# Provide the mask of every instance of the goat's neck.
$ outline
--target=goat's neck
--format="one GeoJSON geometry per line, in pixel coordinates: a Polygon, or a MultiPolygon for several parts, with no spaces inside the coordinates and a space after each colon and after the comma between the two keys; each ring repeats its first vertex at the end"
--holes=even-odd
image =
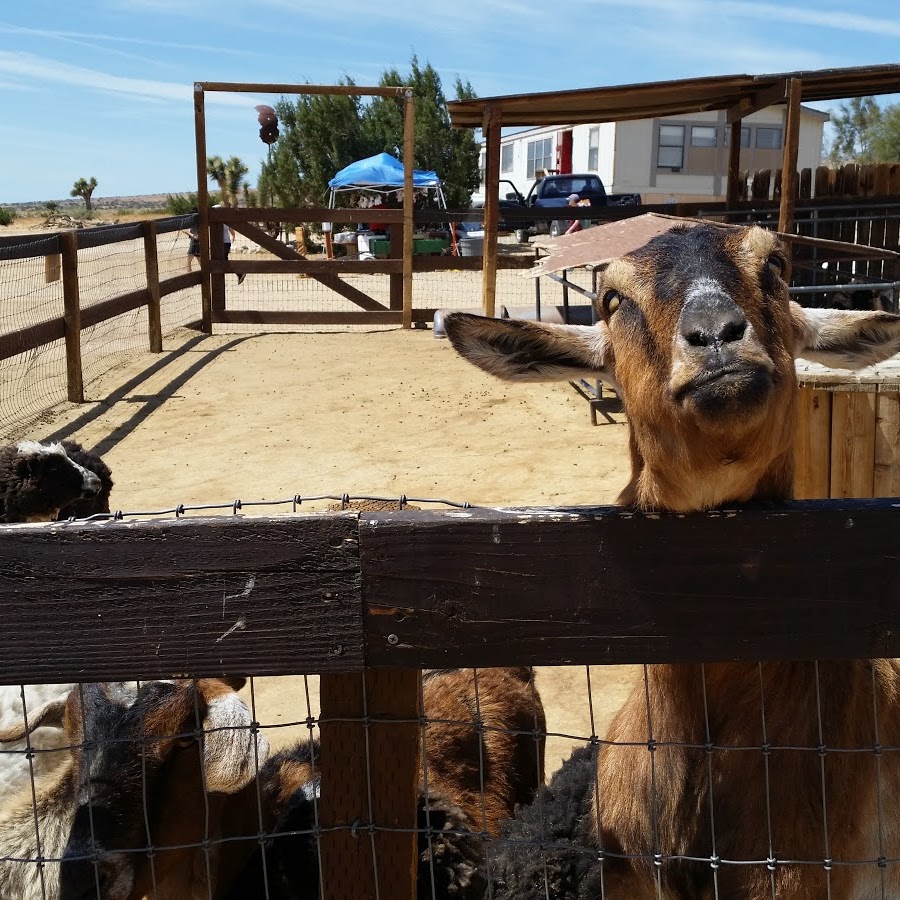
{"type": "Polygon", "coordinates": [[[68,841],[76,798],[75,772],[68,762],[57,777],[48,785],[39,789],[33,799],[30,786],[22,791],[0,815],[0,857],[29,860],[39,857],[58,862],[45,862],[41,868],[35,862],[0,861],[0,897],[14,897],[18,900],[39,900],[43,897],[59,896],[60,860],[68,841]]]}

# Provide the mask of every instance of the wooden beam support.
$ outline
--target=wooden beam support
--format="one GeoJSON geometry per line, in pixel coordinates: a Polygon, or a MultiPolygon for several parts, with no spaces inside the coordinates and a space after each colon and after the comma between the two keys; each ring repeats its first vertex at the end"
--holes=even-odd
{"type": "Polygon", "coordinates": [[[63,316],[66,348],[67,384],[67,397],[70,402],[84,403],[84,392],[81,350],[81,317],[78,268],[77,238],[75,231],[67,231],[60,234],[61,249],[64,312],[63,316]]]}
{"type": "Polygon", "coordinates": [[[787,88],[788,98],[784,148],[782,168],[781,191],[778,231],[789,234],[794,228],[794,213],[796,202],[798,176],[797,172],[798,160],[800,116],[800,105],[802,86],[800,79],[789,79],[787,88]]]}
{"type": "Polygon", "coordinates": [[[218,82],[198,82],[200,90],[215,92],[256,93],[302,95],[355,96],[370,96],[393,97],[402,96],[404,88],[399,87],[340,85],[318,85],[290,83],[240,83],[218,82]]]}
{"type": "Polygon", "coordinates": [[[413,178],[415,147],[415,106],[412,88],[407,88],[405,93],[404,114],[404,187],[403,210],[403,329],[412,328],[413,290],[414,217],[414,182],[413,178]]]}
{"type": "MultiPolygon", "coordinates": [[[[240,222],[235,225],[236,231],[246,236],[279,258],[282,262],[268,260],[232,262],[211,262],[211,272],[255,274],[307,274],[326,287],[365,310],[378,311],[386,310],[385,306],[357,288],[342,281],[338,274],[382,274],[387,271],[394,272],[395,268],[388,261],[376,260],[336,260],[308,259],[250,222],[240,222]]],[[[228,321],[217,312],[216,321],[228,321]]],[[[395,271],[399,271],[399,261],[395,271]]]]}
{"type": "Polygon", "coordinates": [[[143,222],[145,265],[148,299],[148,339],[150,352],[157,353],[162,352],[161,301],[158,256],[156,223],[152,220],[143,222]]]}
{"type": "Polygon", "coordinates": [[[742,125],[742,120],[738,119],[730,124],[730,141],[729,145],[726,196],[726,209],[735,209],[740,199],[739,193],[740,171],[740,160],[742,125]]]}
{"type": "Polygon", "coordinates": [[[484,217],[484,246],[482,292],[484,316],[494,317],[496,300],[496,281],[498,246],[500,154],[500,144],[502,117],[502,108],[495,104],[487,104],[485,111],[483,129],[485,137],[485,194],[484,217]]]}
{"type": "Polygon", "coordinates": [[[726,123],[731,124],[741,120],[754,113],[784,101],[787,95],[787,80],[780,79],[771,85],[761,89],[750,97],[742,99],[736,104],[726,110],[726,123]]]}
{"type": "Polygon", "coordinates": [[[212,302],[209,279],[210,248],[209,243],[209,205],[204,90],[202,84],[194,83],[195,140],[197,189],[199,220],[198,228],[201,253],[200,257],[201,287],[202,328],[205,333],[212,334],[212,302]]]}

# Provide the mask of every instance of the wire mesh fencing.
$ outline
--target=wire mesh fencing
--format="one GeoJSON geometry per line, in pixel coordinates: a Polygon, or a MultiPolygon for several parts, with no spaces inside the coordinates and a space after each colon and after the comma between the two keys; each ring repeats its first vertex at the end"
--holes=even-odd
{"type": "MultiPolygon", "coordinates": [[[[78,259],[68,264],[62,260],[63,238],[58,234],[41,237],[10,238],[0,249],[0,433],[9,439],[35,425],[48,410],[68,399],[73,363],[67,359],[66,326],[66,289],[82,320],[76,339],[80,354],[80,379],[89,384],[122,362],[148,351],[147,266],[143,223],[75,231],[78,259]]],[[[160,316],[164,336],[200,318],[200,291],[196,285],[162,293],[160,316]]],[[[156,244],[160,280],[184,274],[186,257],[179,252],[179,227],[189,224],[195,216],[161,220],[156,244]]]]}
{"type": "Polygon", "coordinates": [[[31,686],[3,687],[0,888],[9,897],[221,897],[300,898],[340,895],[346,878],[372,883],[375,896],[394,897],[396,848],[411,842],[418,898],[519,898],[744,896],[749,897],[834,896],[896,897],[900,863],[890,791],[896,780],[898,759],[889,698],[900,674],[894,661],[862,661],[630,667],[628,698],[611,703],[605,666],[568,670],[522,667],[423,670],[414,681],[419,715],[395,715],[370,707],[381,672],[339,677],[359,684],[360,704],[351,711],[326,708],[335,689],[316,677],[200,679],[60,685],[40,697],[31,686]],[[414,789],[405,797],[396,762],[410,746],[415,756],[414,789]],[[355,793],[352,814],[334,797],[336,789],[355,793]]]}

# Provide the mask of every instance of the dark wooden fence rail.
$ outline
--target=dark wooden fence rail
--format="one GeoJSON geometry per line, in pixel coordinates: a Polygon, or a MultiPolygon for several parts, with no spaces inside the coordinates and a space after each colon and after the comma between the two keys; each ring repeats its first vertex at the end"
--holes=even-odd
{"type": "Polygon", "coordinates": [[[502,509],[226,518],[3,526],[0,530],[0,683],[168,677],[177,672],[200,676],[359,672],[363,668],[833,658],[900,655],[900,568],[896,563],[896,530],[900,522],[897,500],[832,500],[681,515],[644,514],[613,508],[502,509]]]}
{"type": "Polygon", "coordinates": [[[420,667],[874,657],[900,654],[900,573],[895,552],[900,503],[878,500],[806,502],[684,515],[642,514],[615,508],[495,509],[0,526],[0,683],[320,673],[321,793],[318,822],[324,829],[320,845],[324,897],[343,900],[414,899],[420,714],[417,672],[420,667]]]}

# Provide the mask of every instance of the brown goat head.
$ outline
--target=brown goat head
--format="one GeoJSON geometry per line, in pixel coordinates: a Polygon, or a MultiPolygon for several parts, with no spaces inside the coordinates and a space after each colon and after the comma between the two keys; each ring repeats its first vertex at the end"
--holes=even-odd
{"type": "MultiPolygon", "coordinates": [[[[266,739],[252,733],[250,712],[235,691],[244,680],[204,679],[135,683],[103,683],[76,685],[65,700],[51,701],[30,717],[29,732],[41,725],[63,727],[70,742],[72,798],[71,823],[60,870],[60,899],[75,900],[101,895],[107,900],[125,900],[150,894],[155,886],[162,896],[183,896],[174,888],[192,877],[200,880],[206,896],[206,870],[192,859],[196,852],[171,849],[217,837],[205,833],[203,816],[187,815],[172,817],[172,809],[204,809],[204,795],[212,805],[218,796],[235,794],[249,784],[269,753],[266,739]],[[143,851],[148,845],[155,847],[154,861],[143,851]]],[[[21,738],[25,729],[0,733],[0,741],[21,738]]]]}
{"type": "Polygon", "coordinates": [[[599,376],[613,385],[621,395],[631,425],[632,475],[618,502],[650,509],[695,510],[737,500],[789,498],[792,478],[791,456],[796,390],[793,363],[796,355],[844,368],[857,368],[886,358],[900,350],[900,317],[888,314],[805,309],[789,301],[785,275],[788,263],[784,247],[774,234],[758,227],[736,229],[701,223],[691,227],[680,226],[611,263],[598,291],[598,326],[571,326],[488,319],[455,312],[444,319],[448,337],[463,357],[501,379],[543,381],[599,376]]]}

